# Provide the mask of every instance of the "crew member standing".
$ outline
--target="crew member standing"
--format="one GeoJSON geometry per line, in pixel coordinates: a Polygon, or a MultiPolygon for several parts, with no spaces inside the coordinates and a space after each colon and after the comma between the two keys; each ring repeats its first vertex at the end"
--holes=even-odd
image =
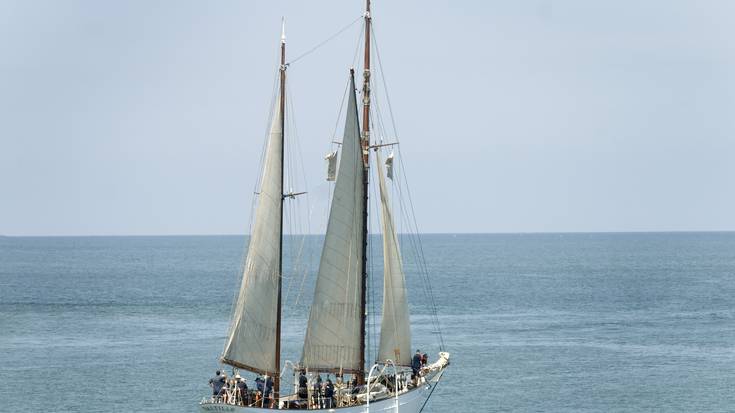
{"type": "Polygon", "coordinates": [[[411,365],[413,374],[413,378],[415,382],[416,385],[418,385],[419,376],[420,368],[421,370],[422,359],[422,355],[420,351],[418,349],[412,359],[412,363],[411,365]]]}

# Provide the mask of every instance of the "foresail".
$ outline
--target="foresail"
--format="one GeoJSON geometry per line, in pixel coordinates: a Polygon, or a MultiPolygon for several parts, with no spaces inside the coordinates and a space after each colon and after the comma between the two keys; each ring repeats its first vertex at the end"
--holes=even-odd
{"type": "Polygon", "coordinates": [[[280,99],[276,98],[274,114],[266,149],[257,206],[240,289],[231,321],[222,359],[226,363],[251,370],[271,373],[281,371],[275,364],[275,349],[280,249],[282,185],[282,139],[280,99]]]}
{"type": "Polygon", "coordinates": [[[392,216],[385,179],[382,169],[382,161],[379,149],[376,156],[380,196],[382,208],[381,212],[384,265],[383,312],[381,326],[380,342],[378,356],[379,361],[393,360],[397,365],[411,365],[411,354],[410,350],[411,338],[406,286],[397,234],[392,216]]]}
{"type": "Polygon", "coordinates": [[[360,358],[361,318],[360,312],[363,238],[362,231],[362,220],[364,209],[362,150],[360,143],[360,133],[357,114],[354,80],[350,82],[350,93],[340,159],[324,244],[319,267],[315,293],[310,313],[302,356],[301,365],[313,371],[337,370],[354,371],[362,369],[360,358]]]}

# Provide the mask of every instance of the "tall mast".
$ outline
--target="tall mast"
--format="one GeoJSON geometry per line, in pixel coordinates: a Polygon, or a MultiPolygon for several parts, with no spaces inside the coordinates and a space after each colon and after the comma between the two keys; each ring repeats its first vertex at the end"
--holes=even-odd
{"type": "Polygon", "coordinates": [[[364,369],[366,357],[365,353],[366,331],[366,310],[367,288],[367,259],[368,227],[368,199],[369,157],[370,133],[370,39],[371,29],[370,0],[366,0],[365,25],[365,43],[364,47],[363,96],[362,137],[363,163],[363,200],[364,204],[363,223],[363,241],[361,289],[362,293],[361,300],[361,310],[360,371],[358,375],[358,383],[364,384],[364,369]]]}
{"type": "Polygon", "coordinates": [[[275,364],[277,371],[273,372],[273,397],[276,408],[279,404],[280,382],[281,324],[282,290],[283,233],[283,210],[285,181],[284,166],[285,126],[285,85],[286,75],[285,48],[286,44],[285,29],[285,17],[282,21],[281,46],[280,83],[280,108],[281,140],[281,194],[279,251],[278,278],[277,309],[275,351],[275,364]]]}

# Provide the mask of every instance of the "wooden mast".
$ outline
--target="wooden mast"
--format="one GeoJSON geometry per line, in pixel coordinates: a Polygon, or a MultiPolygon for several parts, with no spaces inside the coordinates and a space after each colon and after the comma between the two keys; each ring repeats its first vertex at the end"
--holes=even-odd
{"type": "Polygon", "coordinates": [[[365,366],[366,356],[365,352],[366,332],[367,272],[368,215],[368,190],[369,168],[370,124],[370,39],[371,29],[370,0],[366,0],[365,25],[365,43],[364,48],[363,97],[362,135],[363,171],[363,246],[362,250],[361,305],[361,325],[360,330],[361,334],[360,347],[360,363],[358,377],[358,384],[364,384],[365,380],[365,366]]]}
{"type": "Polygon", "coordinates": [[[278,276],[277,309],[276,330],[275,347],[275,360],[274,364],[277,370],[273,374],[273,398],[276,408],[279,404],[280,384],[280,373],[281,333],[282,281],[283,239],[283,213],[285,176],[284,169],[285,126],[285,87],[286,73],[285,48],[286,44],[285,37],[285,18],[282,21],[281,46],[280,83],[280,107],[281,145],[281,195],[279,253],[278,276]]]}

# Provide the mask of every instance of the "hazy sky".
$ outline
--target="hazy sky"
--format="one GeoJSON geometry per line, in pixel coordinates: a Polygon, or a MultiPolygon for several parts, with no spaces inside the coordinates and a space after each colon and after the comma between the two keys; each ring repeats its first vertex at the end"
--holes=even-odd
{"type": "MultiPolygon", "coordinates": [[[[373,15],[420,227],[427,232],[632,231],[649,230],[735,230],[735,1],[387,1],[375,0],[373,15]]],[[[82,1],[0,0],[0,235],[163,234],[234,234],[246,232],[275,69],[281,16],[286,16],[289,56],[297,56],[361,15],[362,0],[302,1],[82,1]]],[[[324,185],[324,161],[360,27],[355,26],[338,39],[289,68],[289,81],[308,182],[316,191],[324,185]]]]}

